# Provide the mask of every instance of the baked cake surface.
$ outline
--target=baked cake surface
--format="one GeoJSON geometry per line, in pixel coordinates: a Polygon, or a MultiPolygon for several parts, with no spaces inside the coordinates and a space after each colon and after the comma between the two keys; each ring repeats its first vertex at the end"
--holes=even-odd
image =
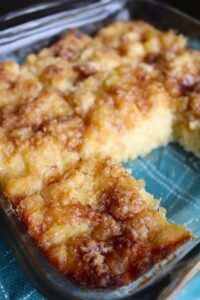
{"type": "Polygon", "coordinates": [[[109,158],[80,160],[75,167],[61,176],[53,180],[38,193],[24,198],[17,207],[17,211],[27,226],[29,232],[35,239],[50,259],[64,274],[69,275],[80,284],[95,287],[115,287],[127,284],[146,272],[152,265],[164,258],[175,249],[190,238],[190,233],[180,226],[168,223],[165,216],[165,210],[159,207],[159,202],[144,190],[144,181],[137,181],[118,163],[109,158]]]}
{"type": "Polygon", "coordinates": [[[146,23],[139,21],[125,21],[112,24],[100,30],[93,38],[87,35],[81,35],[75,31],[71,31],[54,45],[44,49],[39,54],[30,54],[22,65],[12,62],[0,63],[0,178],[1,190],[10,200],[27,227],[29,233],[57,268],[80,284],[95,287],[116,287],[129,283],[145,272],[154,264],[173,251],[191,237],[191,233],[182,227],[167,222],[164,209],[159,208],[159,202],[146,192],[143,183],[132,178],[117,161],[126,161],[148,153],[153,149],[174,140],[200,157],[199,139],[200,135],[200,55],[198,51],[188,49],[186,38],[171,31],[163,32],[146,23]]]}

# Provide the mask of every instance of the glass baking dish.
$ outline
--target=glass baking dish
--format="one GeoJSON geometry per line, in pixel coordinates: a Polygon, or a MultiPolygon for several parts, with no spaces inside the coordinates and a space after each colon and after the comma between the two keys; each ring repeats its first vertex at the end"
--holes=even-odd
{"type": "MultiPolygon", "coordinates": [[[[125,167],[131,170],[133,175],[137,178],[144,178],[146,182],[148,191],[161,200],[162,205],[167,209],[169,219],[174,222],[186,225],[193,233],[195,238],[179,249],[172,255],[136,281],[124,287],[114,290],[89,290],[75,284],[62,275],[49,263],[28,234],[24,226],[13,210],[8,200],[1,196],[0,215],[1,230],[12,249],[23,270],[27,273],[34,286],[40,290],[43,295],[49,299],[91,299],[95,300],[102,299],[120,299],[128,297],[155,283],[173,268],[175,264],[193,248],[198,244],[200,236],[200,160],[176,145],[172,144],[164,148],[157,149],[151,153],[150,157],[142,158],[126,163],[125,167]]],[[[189,42],[192,47],[198,48],[200,44],[200,22],[168,6],[147,0],[130,0],[124,1],[123,0],[107,1],[86,7],[70,13],[64,14],[57,19],[47,19],[47,23],[39,19],[24,32],[25,24],[16,31],[17,39],[11,30],[6,32],[2,31],[1,36],[9,31],[10,37],[0,49],[2,55],[1,60],[10,59],[21,61],[26,53],[38,50],[44,45],[48,45],[67,29],[73,27],[77,27],[83,32],[92,34],[103,26],[116,20],[125,19],[143,19],[161,29],[174,29],[189,37],[189,42]]]]}

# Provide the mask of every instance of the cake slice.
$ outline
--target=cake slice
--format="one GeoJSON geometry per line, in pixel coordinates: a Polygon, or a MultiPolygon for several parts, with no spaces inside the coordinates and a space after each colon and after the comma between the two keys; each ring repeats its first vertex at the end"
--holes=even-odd
{"type": "Polygon", "coordinates": [[[164,78],[164,83],[168,91],[172,96],[172,104],[174,108],[175,114],[175,119],[173,129],[173,139],[183,146],[185,149],[190,151],[197,156],[200,157],[200,145],[199,141],[200,137],[200,55],[199,51],[190,49],[183,51],[177,56],[171,57],[170,60],[165,59],[165,69],[168,70],[164,78]]]}
{"type": "Polygon", "coordinates": [[[148,270],[156,263],[171,253],[181,245],[191,238],[191,233],[181,226],[169,223],[166,218],[164,209],[159,207],[159,202],[151,195],[145,191],[144,182],[135,180],[119,163],[109,158],[93,158],[79,161],[74,168],[51,180],[39,193],[25,198],[17,205],[17,212],[25,223],[30,234],[54,265],[62,272],[80,284],[92,287],[102,287],[106,288],[117,287],[130,283],[148,270]]]}
{"type": "Polygon", "coordinates": [[[50,178],[61,173],[65,170],[72,167],[74,163],[78,161],[80,157],[79,145],[81,144],[84,127],[83,120],[76,115],[71,107],[59,93],[52,89],[43,89],[35,99],[26,99],[26,101],[15,105],[6,106],[1,109],[0,124],[0,182],[3,193],[13,202],[18,202],[25,197],[40,191],[43,186],[50,178]]]}
{"type": "MultiPolygon", "coordinates": [[[[155,148],[168,144],[172,137],[173,115],[173,111],[171,107],[171,100],[162,83],[158,81],[158,77],[157,72],[153,66],[149,66],[142,62],[139,67],[132,67],[128,65],[115,68],[112,72],[99,86],[96,91],[90,86],[85,85],[85,90],[92,95],[93,102],[90,101],[86,115],[86,124],[81,151],[83,155],[88,157],[92,154],[107,155],[120,161],[124,161],[146,155],[155,148]]],[[[78,103],[77,106],[79,111],[83,111],[88,102],[84,92],[77,96],[75,91],[73,96],[78,103]]]]}

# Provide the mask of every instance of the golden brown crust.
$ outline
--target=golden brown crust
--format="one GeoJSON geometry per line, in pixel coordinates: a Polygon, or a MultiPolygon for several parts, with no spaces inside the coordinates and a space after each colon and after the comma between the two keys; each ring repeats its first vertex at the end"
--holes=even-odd
{"type": "Polygon", "coordinates": [[[190,238],[191,234],[182,227],[168,223],[163,209],[158,209],[158,202],[144,190],[142,183],[132,178],[113,158],[123,161],[148,153],[156,147],[166,144],[174,138],[200,156],[200,147],[190,140],[197,141],[200,136],[200,88],[200,55],[198,51],[188,50],[186,39],[172,31],[162,32],[150,25],[140,21],[115,22],[100,30],[94,38],[71,31],[53,46],[43,49],[38,55],[30,54],[22,66],[12,62],[0,63],[0,182],[2,191],[11,201],[27,227],[30,234],[58,269],[81,284],[93,287],[115,287],[127,284],[146,272],[150,267],[190,238]]]}
{"type": "Polygon", "coordinates": [[[71,170],[48,184],[39,195],[30,196],[21,201],[17,208],[18,212],[27,225],[30,234],[37,240],[38,244],[60,270],[74,279],[81,284],[96,287],[115,287],[129,283],[147,270],[155,263],[168,254],[178,246],[190,238],[190,233],[184,229],[168,223],[163,210],[157,208],[158,204],[156,200],[144,191],[143,184],[135,180],[117,163],[109,159],[101,159],[82,160],[71,170]],[[158,239],[163,241],[158,243],[158,239]]]}

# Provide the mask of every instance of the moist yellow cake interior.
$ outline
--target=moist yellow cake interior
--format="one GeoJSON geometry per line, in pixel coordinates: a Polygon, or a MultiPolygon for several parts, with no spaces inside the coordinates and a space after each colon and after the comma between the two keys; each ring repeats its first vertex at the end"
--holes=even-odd
{"type": "Polygon", "coordinates": [[[155,148],[166,145],[171,141],[176,141],[196,155],[200,156],[200,52],[188,48],[186,38],[172,31],[162,32],[143,21],[120,21],[103,28],[93,37],[81,34],[73,30],[69,32],[51,47],[43,49],[37,54],[29,54],[22,65],[9,61],[0,64],[0,180],[1,190],[9,199],[26,226],[29,233],[47,256],[59,270],[80,284],[95,287],[115,287],[127,284],[146,272],[150,267],[172,252],[191,237],[191,233],[184,228],[167,222],[164,209],[159,208],[159,202],[146,192],[143,183],[132,178],[119,163],[145,155],[155,148]]]}

